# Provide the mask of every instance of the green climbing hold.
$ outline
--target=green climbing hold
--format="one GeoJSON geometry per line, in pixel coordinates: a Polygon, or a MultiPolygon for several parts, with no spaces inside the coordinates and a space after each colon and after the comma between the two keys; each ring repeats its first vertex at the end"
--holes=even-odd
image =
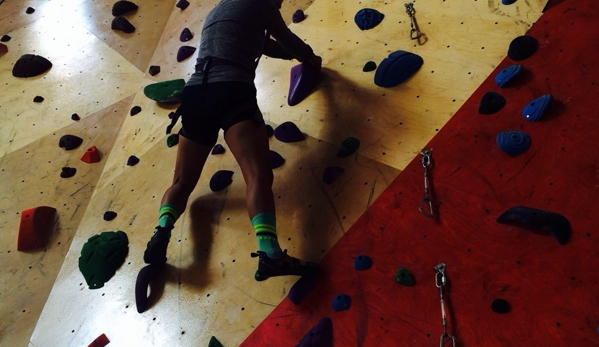
{"type": "Polygon", "coordinates": [[[184,87],[185,87],[185,79],[174,79],[176,80],[171,80],[155,83],[148,85],[144,88],[144,94],[149,98],[158,102],[170,103],[173,102],[181,102],[180,98],[184,87]]]}
{"type": "Polygon", "coordinates": [[[179,135],[177,134],[172,134],[168,136],[167,141],[167,145],[168,147],[172,147],[178,144],[179,142],[179,135]]]}
{"type": "Polygon", "coordinates": [[[414,280],[412,276],[408,271],[408,270],[404,268],[400,268],[397,272],[396,275],[396,279],[397,283],[408,286],[414,286],[415,284],[414,280]]]}
{"type": "Polygon", "coordinates": [[[272,126],[267,124],[266,123],[266,127],[267,135],[269,138],[274,134],[274,130],[272,126]]]}
{"type": "Polygon", "coordinates": [[[105,283],[114,275],[116,271],[123,263],[128,253],[128,239],[126,234],[122,231],[107,231],[89,238],[82,248],[79,260],[79,268],[85,279],[90,289],[95,289],[103,287],[105,283]]]}
{"type": "Polygon", "coordinates": [[[213,336],[212,336],[209,342],[209,343],[208,347],[225,347],[213,336]]]}
{"type": "Polygon", "coordinates": [[[357,138],[351,137],[349,137],[342,141],[341,147],[337,153],[337,157],[342,158],[350,156],[352,154],[359,148],[360,142],[357,138]]]}

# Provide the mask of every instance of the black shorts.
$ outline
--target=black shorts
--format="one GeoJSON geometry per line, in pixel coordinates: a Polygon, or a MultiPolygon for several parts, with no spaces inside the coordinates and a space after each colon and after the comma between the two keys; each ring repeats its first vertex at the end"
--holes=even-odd
{"type": "Polygon", "coordinates": [[[215,146],[220,128],[226,132],[231,126],[243,121],[251,120],[264,125],[264,121],[258,109],[255,86],[242,82],[215,82],[199,85],[187,86],[183,89],[179,111],[182,119],[182,128],[179,134],[190,140],[209,146],[215,146]]]}

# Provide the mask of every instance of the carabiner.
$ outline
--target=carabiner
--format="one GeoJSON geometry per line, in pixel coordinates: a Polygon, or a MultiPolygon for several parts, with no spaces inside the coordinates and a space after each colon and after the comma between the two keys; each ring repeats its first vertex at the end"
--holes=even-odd
{"type": "Polygon", "coordinates": [[[434,218],[435,216],[432,202],[429,198],[427,193],[425,197],[421,199],[420,198],[420,203],[419,210],[422,214],[429,218],[434,218]],[[423,206],[427,206],[428,204],[428,212],[424,210],[423,206]]]}
{"type": "Polygon", "coordinates": [[[444,347],[447,340],[448,341],[450,338],[452,342],[452,347],[456,347],[456,339],[454,336],[447,333],[444,333],[440,338],[440,347],[444,347]]]}

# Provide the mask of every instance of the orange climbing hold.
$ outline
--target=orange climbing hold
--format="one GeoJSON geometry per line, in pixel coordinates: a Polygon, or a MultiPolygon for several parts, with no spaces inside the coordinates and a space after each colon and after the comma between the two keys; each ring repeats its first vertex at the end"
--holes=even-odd
{"type": "Polygon", "coordinates": [[[101,334],[103,335],[98,336],[93,342],[88,345],[88,347],[103,347],[110,343],[109,339],[107,338],[105,334],[101,334]]]}
{"type": "Polygon", "coordinates": [[[97,146],[93,146],[88,149],[87,150],[82,157],[81,160],[87,163],[95,163],[100,161],[100,158],[99,153],[96,147],[97,146]]]}
{"type": "Polygon", "coordinates": [[[40,248],[46,246],[50,235],[53,229],[54,221],[56,214],[56,209],[48,206],[42,206],[22,211],[17,244],[17,251],[24,251],[40,248]]]}

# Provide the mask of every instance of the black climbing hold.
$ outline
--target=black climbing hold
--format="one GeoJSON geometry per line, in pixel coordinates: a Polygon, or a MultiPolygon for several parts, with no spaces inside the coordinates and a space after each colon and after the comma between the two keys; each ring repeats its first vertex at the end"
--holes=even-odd
{"type": "Polygon", "coordinates": [[[101,234],[90,237],[84,245],[83,245],[79,259],[79,268],[85,279],[90,289],[95,289],[103,287],[105,283],[114,275],[116,271],[123,263],[128,253],[128,240],[127,235],[121,230],[115,232],[109,231],[102,232],[101,234]]]}
{"type": "Polygon", "coordinates": [[[157,75],[160,71],[160,66],[157,66],[153,65],[149,67],[149,73],[152,77],[153,76],[157,75]]]}
{"type": "Polygon", "coordinates": [[[274,131],[274,135],[277,140],[288,143],[302,141],[305,139],[305,136],[293,122],[287,121],[278,126],[274,131]]]}
{"type": "Polygon", "coordinates": [[[502,4],[504,5],[508,5],[512,4],[517,0],[502,0],[502,4]]]}
{"type": "Polygon", "coordinates": [[[312,276],[302,276],[290,289],[288,295],[289,300],[296,305],[297,305],[315,288],[316,284],[316,277],[312,276]]]}
{"type": "Polygon", "coordinates": [[[332,305],[333,310],[337,311],[341,311],[349,309],[351,305],[351,298],[349,295],[343,294],[337,294],[333,300],[332,305]]]}
{"type": "Polygon", "coordinates": [[[506,87],[509,82],[520,73],[522,69],[522,65],[512,65],[507,67],[502,70],[496,75],[495,80],[496,84],[500,87],[506,87]]]}
{"type": "Polygon", "coordinates": [[[535,38],[531,36],[524,35],[516,38],[510,43],[508,51],[508,56],[512,59],[516,61],[522,60],[527,58],[533,55],[536,51],[538,47],[538,42],[535,38]]]}
{"type": "Polygon", "coordinates": [[[211,190],[214,192],[220,191],[228,187],[232,182],[232,177],[234,173],[233,171],[223,170],[218,170],[212,177],[209,184],[211,190]]]}
{"type": "Polygon", "coordinates": [[[492,114],[497,112],[505,106],[506,102],[505,98],[499,94],[494,92],[488,91],[490,92],[485,93],[480,102],[478,110],[479,114],[492,114]]]}
{"type": "Polygon", "coordinates": [[[122,31],[126,33],[133,33],[135,30],[135,28],[126,18],[122,17],[117,17],[115,18],[114,18],[111,24],[111,29],[115,30],[119,30],[122,31]]]}
{"type": "Polygon", "coordinates": [[[216,155],[225,153],[225,148],[220,144],[216,144],[213,148],[211,153],[212,155],[216,155]]]}
{"type": "Polygon", "coordinates": [[[75,149],[81,145],[83,141],[83,139],[77,136],[73,135],[65,135],[60,138],[59,143],[59,147],[69,150],[75,149]]]}
{"type": "Polygon", "coordinates": [[[111,221],[117,217],[117,213],[113,211],[106,211],[103,216],[103,219],[106,221],[111,221]]]}
{"type": "Polygon", "coordinates": [[[329,347],[333,346],[332,341],[333,340],[332,321],[329,317],[322,317],[317,324],[309,330],[295,347],[329,347]]]}
{"type": "Polygon", "coordinates": [[[269,138],[274,135],[274,130],[272,126],[267,124],[266,127],[267,135],[269,138]]]}
{"type": "Polygon", "coordinates": [[[546,94],[532,101],[525,106],[522,112],[522,116],[526,119],[530,121],[535,122],[539,121],[547,109],[553,99],[551,94],[546,94]]]}
{"type": "Polygon", "coordinates": [[[125,0],[121,0],[116,2],[115,2],[112,8],[112,15],[116,17],[121,16],[126,13],[134,11],[138,9],[138,6],[134,3],[130,1],[125,0]]]}
{"type": "Polygon", "coordinates": [[[372,265],[372,260],[369,256],[365,255],[359,255],[354,261],[354,268],[357,270],[363,271],[369,269],[372,265]]]}
{"type": "Polygon", "coordinates": [[[44,98],[41,96],[35,96],[33,100],[33,102],[40,103],[44,101],[44,98]]]}
{"type": "Polygon", "coordinates": [[[519,131],[505,131],[499,133],[496,138],[496,142],[499,148],[503,151],[511,156],[516,156],[526,151],[530,147],[531,143],[530,137],[527,133],[519,131]]]}
{"type": "Polygon", "coordinates": [[[142,110],[140,106],[134,106],[130,111],[130,115],[133,116],[134,116],[141,112],[142,110]]]}
{"type": "Polygon", "coordinates": [[[292,22],[294,23],[298,23],[304,20],[305,19],[305,15],[303,11],[304,10],[299,9],[293,13],[292,18],[292,22]]]}
{"type": "Polygon", "coordinates": [[[224,347],[221,342],[217,340],[216,337],[212,336],[211,335],[211,339],[209,341],[208,347],[224,347]]]}
{"type": "Polygon", "coordinates": [[[79,115],[75,113],[73,114],[72,114],[71,118],[72,120],[79,121],[80,119],[79,115]]]}
{"type": "Polygon", "coordinates": [[[326,167],[323,173],[323,181],[327,184],[331,184],[335,181],[344,173],[344,169],[341,167],[326,167]]]}
{"type": "Polygon", "coordinates": [[[193,34],[191,32],[189,28],[184,28],[181,33],[180,36],[180,41],[182,42],[186,42],[192,39],[193,38],[193,34]]]}
{"type": "Polygon", "coordinates": [[[571,231],[571,226],[569,221],[563,216],[558,213],[521,206],[517,206],[509,209],[500,215],[497,219],[497,223],[503,223],[519,225],[548,232],[562,245],[566,244],[569,238],[571,231]]]}
{"type": "Polygon", "coordinates": [[[31,7],[29,7],[26,9],[26,13],[29,14],[31,14],[35,12],[35,9],[31,7]]]}
{"type": "Polygon", "coordinates": [[[175,116],[177,114],[174,112],[170,112],[168,116],[168,118],[172,120],[175,116]]]}
{"type": "Polygon", "coordinates": [[[135,290],[136,306],[138,313],[143,313],[148,307],[152,297],[156,295],[154,293],[151,289],[149,298],[148,296],[148,287],[151,287],[151,283],[157,279],[160,275],[163,268],[163,265],[154,265],[150,264],[142,268],[138,274],[136,281],[135,290]]]}
{"type": "Polygon", "coordinates": [[[76,173],[76,168],[67,167],[63,167],[60,176],[62,178],[68,178],[73,177],[76,173]]]}
{"type": "Polygon", "coordinates": [[[52,67],[52,63],[45,58],[44,57],[30,54],[25,54],[19,58],[13,67],[12,73],[14,77],[33,77],[41,74],[47,71],[52,67]]]}
{"type": "Polygon", "coordinates": [[[412,276],[408,271],[408,270],[404,268],[401,268],[397,271],[396,276],[396,282],[403,285],[408,286],[414,286],[415,282],[412,276]]]}
{"type": "Polygon", "coordinates": [[[510,311],[511,305],[506,300],[499,298],[493,301],[491,305],[491,308],[494,312],[499,313],[506,313],[510,311]]]}
{"type": "Polygon", "coordinates": [[[196,50],[196,48],[191,46],[183,46],[179,48],[177,55],[177,61],[180,62],[181,62],[193,55],[196,50]]]}
{"type": "Polygon", "coordinates": [[[179,142],[179,134],[170,134],[167,138],[167,145],[168,147],[172,147],[178,144],[179,142]]]}
{"type": "Polygon", "coordinates": [[[364,8],[366,9],[362,9],[356,13],[354,20],[358,27],[362,30],[366,30],[371,29],[375,27],[380,24],[384,17],[384,14],[374,9],[368,8],[364,8]]]}
{"type": "Polygon", "coordinates": [[[269,156],[271,168],[272,169],[278,168],[284,164],[285,160],[280,154],[272,150],[269,151],[269,156]]]}
{"type": "Polygon", "coordinates": [[[1,39],[0,37],[0,42],[7,42],[11,40],[11,37],[8,35],[3,35],[1,39]]]}
{"type": "Polygon", "coordinates": [[[423,63],[423,59],[418,55],[408,52],[399,50],[392,53],[380,63],[375,73],[374,82],[377,86],[389,88],[397,85],[405,81],[417,71],[419,70],[423,63]]]}
{"type": "Polygon", "coordinates": [[[377,66],[375,62],[374,61],[370,61],[366,63],[363,68],[363,72],[368,72],[376,70],[377,66]]]}
{"type": "Polygon", "coordinates": [[[128,158],[127,163],[127,165],[130,166],[134,166],[140,162],[140,159],[133,155],[132,155],[128,158]]]}
{"type": "Polygon", "coordinates": [[[360,142],[357,138],[352,137],[348,137],[342,141],[341,146],[337,154],[337,158],[342,158],[347,157],[354,153],[359,148],[360,142]]]}
{"type": "Polygon", "coordinates": [[[176,5],[176,7],[181,8],[179,9],[184,10],[191,4],[186,0],[179,0],[176,5]]]}

